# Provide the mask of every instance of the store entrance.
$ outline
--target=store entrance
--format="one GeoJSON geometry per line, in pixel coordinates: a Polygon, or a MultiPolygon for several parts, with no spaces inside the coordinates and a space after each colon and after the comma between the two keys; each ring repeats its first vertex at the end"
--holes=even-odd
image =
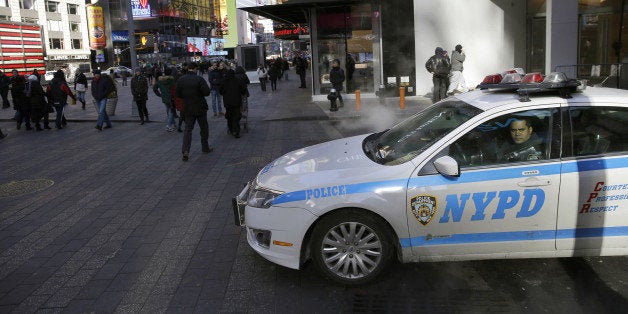
{"type": "Polygon", "coordinates": [[[345,81],[343,85],[343,93],[353,94],[358,88],[362,92],[374,92],[373,56],[374,40],[372,22],[372,9],[370,4],[358,4],[358,5],[318,8],[316,14],[316,54],[312,56],[312,62],[314,78],[314,94],[328,94],[331,88],[331,83],[329,79],[329,72],[332,67],[332,62],[337,59],[345,73],[345,81]]]}

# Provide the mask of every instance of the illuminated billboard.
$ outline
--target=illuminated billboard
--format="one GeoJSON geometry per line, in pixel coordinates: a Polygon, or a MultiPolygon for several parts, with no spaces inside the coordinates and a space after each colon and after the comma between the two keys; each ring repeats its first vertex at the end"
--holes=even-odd
{"type": "Polygon", "coordinates": [[[152,12],[150,4],[149,5],[149,0],[130,0],[131,4],[133,19],[136,20],[149,19],[157,17],[157,14],[152,12]]]}
{"type": "Polygon", "coordinates": [[[206,38],[196,37],[187,37],[187,51],[191,53],[202,53],[202,56],[214,56],[227,55],[228,51],[224,51],[224,46],[225,40],[217,38],[211,38],[211,40],[207,40],[206,38]]]}

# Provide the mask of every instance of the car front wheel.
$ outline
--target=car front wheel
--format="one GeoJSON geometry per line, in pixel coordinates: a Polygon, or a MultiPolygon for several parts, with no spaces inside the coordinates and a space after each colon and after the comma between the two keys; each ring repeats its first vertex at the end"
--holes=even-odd
{"type": "Polygon", "coordinates": [[[381,274],[391,260],[393,249],[387,227],[378,217],[358,210],[349,210],[331,214],[323,219],[314,227],[312,241],[312,254],[314,265],[321,274],[335,282],[347,285],[354,285],[363,284],[372,280],[381,274]]]}

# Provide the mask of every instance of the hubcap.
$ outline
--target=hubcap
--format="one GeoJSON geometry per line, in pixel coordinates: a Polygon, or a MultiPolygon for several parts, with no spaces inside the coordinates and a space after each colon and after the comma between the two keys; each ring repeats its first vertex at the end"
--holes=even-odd
{"type": "Polygon", "coordinates": [[[322,247],[322,254],[323,260],[327,268],[338,276],[345,278],[360,278],[369,275],[381,262],[382,244],[378,236],[367,226],[357,222],[345,222],[334,227],[328,231],[323,240],[322,247]]]}

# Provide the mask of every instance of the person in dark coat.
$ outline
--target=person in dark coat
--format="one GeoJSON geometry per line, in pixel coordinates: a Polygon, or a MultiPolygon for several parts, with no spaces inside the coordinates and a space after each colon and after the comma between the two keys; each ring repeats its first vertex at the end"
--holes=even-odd
{"type": "Polygon", "coordinates": [[[221,86],[220,92],[223,97],[223,102],[226,109],[226,113],[225,117],[227,121],[229,133],[238,139],[240,136],[240,125],[242,100],[246,95],[247,91],[246,84],[243,80],[236,77],[234,70],[229,70],[221,86]]]}
{"type": "Polygon", "coordinates": [[[38,79],[35,75],[30,75],[28,79],[27,85],[25,89],[25,96],[30,105],[31,111],[31,117],[32,121],[35,125],[37,131],[42,131],[40,124],[41,119],[44,118],[44,129],[50,129],[47,118],[49,113],[48,110],[48,104],[45,98],[45,93],[38,79]]]}
{"type": "Polygon", "coordinates": [[[213,150],[208,143],[208,137],[209,135],[207,117],[208,106],[205,97],[210,95],[210,88],[205,79],[196,73],[197,67],[196,63],[190,63],[186,74],[182,76],[177,80],[175,93],[176,97],[182,98],[184,103],[183,113],[186,125],[183,139],[182,150],[182,160],[186,162],[189,158],[189,153],[191,145],[192,136],[192,132],[195,122],[199,124],[201,138],[202,150],[206,154],[213,150]]]}
{"type": "Polygon", "coordinates": [[[175,124],[174,119],[175,109],[173,105],[173,98],[171,93],[171,89],[175,84],[175,80],[172,74],[172,69],[167,67],[164,71],[164,75],[162,75],[157,78],[157,83],[153,87],[153,89],[158,96],[160,96],[166,108],[167,116],[167,122],[166,131],[171,132],[175,130],[175,124]]]}
{"type": "Polygon", "coordinates": [[[447,52],[440,47],[435,48],[435,55],[429,58],[425,65],[426,69],[433,75],[433,84],[434,84],[432,101],[435,103],[446,97],[449,81],[449,76],[451,68],[450,58],[447,56],[447,52]]]}
{"type": "Polygon", "coordinates": [[[336,59],[332,61],[332,68],[330,71],[330,81],[334,90],[336,90],[331,93],[335,93],[335,97],[331,97],[330,111],[337,111],[338,109],[336,102],[338,99],[340,103],[340,107],[344,106],[343,100],[341,94],[345,77],[344,71],[340,67],[340,60],[336,59]]]}
{"type": "Polygon", "coordinates": [[[220,69],[215,61],[213,62],[209,71],[208,75],[208,79],[210,84],[211,94],[212,107],[213,113],[215,117],[223,114],[221,97],[220,92],[220,86],[222,79],[221,67],[220,69]]]}
{"type": "Polygon", "coordinates": [[[11,94],[14,108],[17,112],[16,117],[17,125],[16,129],[20,130],[23,122],[26,126],[26,130],[32,130],[30,120],[31,116],[30,111],[30,104],[27,100],[24,91],[26,87],[26,80],[24,76],[14,74],[12,78],[11,90],[11,94]]]}
{"type": "Polygon", "coordinates": [[[54,73],[54,76],[50,83],[47,87],[46,93],[49,103],[55,107],[56,113],[56,117],[55,124],[57,129],[61,129],[67,124],[66,120],[64,116],[64,110],[67,103],[67,96],[70,96],[75,102],[76,98],[72,92],[66,82],[64,73],[62,70],[58,70],[58,71],[54,73]]]}
{"type": "Polygon", "coordinates": [[[276,91],[277,87],[277,80],[280,74],[280,70],[279,67],[280,67],[277,61],[275,61],[270,67],[268,71],[268,76],[271,83],[271,89],[272,91],[276,91]]]}
{"type": "Polygon", "coordinates": [[[8,99],[8,95],[9,89],[11,83],[11,79],[7,76],[5,75],[3,71],[0,70],[0,95],[2,99],[2,108],[5,109],[10,108],[10,103],[8,99]]]}
{"type": "Polygon", "coordinates": [[[135,75],[131,81],[131,91],[133,96],[133,100],[135,101],[137,106],[140,119],[140,125],[142,125],[146,122],[149,122],[149,119],[146,104],[148,97],[148,83],[146,78],[142,75],[142,71],[139,68],[135,70],[135,75]]]}
{"type": "Polygon", "coordinates": [[[85,96],[88,84],[87,79],[84,73],[79,69],[77,69],[75,73],[74,82],[74,90],[75,88],[77,98],[82,105],[82,109],[85,110],[86,103],[85,96]]]}
{"type": "Polygon", "coordinates": [[[348,53],[347,55],[345,68],[346,66],[346,79],[347,91],[348,93],[354,91],[355,87],[353,83],[353,75],[355,71],[355,67],[356,63],[355,60],[352,55],[348,53]]]}
{"type": "Polygon", "coordinates": [[[101,132],[103,128],[101,124],[106,123],[105,128],[111,128],[112,126],[109,117],[106,112],[107,97],[113,89],[111,82],[107,79],[102,77],[101,72],[99,69],[93,71],[94,77],[91,86],[91,91],[92,95],[96,102],[98,106],[99,113],[97,121],[95,128],[101,132]]]}
{"type": "Polygon", "coordinates": [[[300,84],[299,88],[306,88],[306,71],[308,67],[308,63],[306,59],[301,55],[297,55],[295,59],[294,58],[295,62],[296,73],[299,75],[300,79],[300,84]]]}

